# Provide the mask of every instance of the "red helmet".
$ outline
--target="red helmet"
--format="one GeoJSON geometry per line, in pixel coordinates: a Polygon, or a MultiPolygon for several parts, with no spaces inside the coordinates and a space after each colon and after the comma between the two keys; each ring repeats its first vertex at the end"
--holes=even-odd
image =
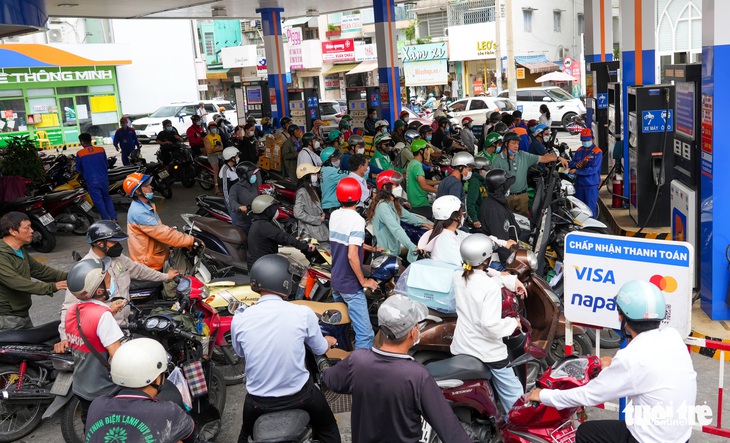
{"type": "Polygon", "coordinates": [[[583,141],[588,141],[592,140],[593,136],[592,132],[590,128],[584,128],[581,132],[580,136],[580,140],[583,141]]]}
{"type": "Polygon", "coordinates": [[[409,115],[408,111],[404,110],[398,115],[401,117],[401,118],[407,115],[409,115]]]}
{"type": "Polygon", "coordinates": [[[468,123],[472,122],[473,120],[472,118],[467,116],[468,117],[464,117],[461,122],[462,124],[462,126],[464,126],[468,123]]]}
{"type": "Polygon", "coordinates": [[[342,203],[347,203],[360,202],[362,195],[362,189],[359,182],[355,178],[349,177],[341,179],[337,186],[336,191],[337,200],[342,203]]]}
{"type": "Polygon", "coordinates": [[[402,174],[394,170],[387,170],[380,173],[377,177],[377,189],[381,191],[386,184],[398,185],[402,182],[403,178],[402,174]]]}

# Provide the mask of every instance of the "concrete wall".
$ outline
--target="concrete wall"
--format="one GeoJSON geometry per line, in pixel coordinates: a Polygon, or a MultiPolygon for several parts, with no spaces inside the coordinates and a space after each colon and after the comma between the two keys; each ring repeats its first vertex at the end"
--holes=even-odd
{"type": "MultiPolygon", "coordinates": [[[[577,15],[583,12],[583,0],[552,0],[548,1],[530,0],[512,0],[512,8],[515,55],[534,55],[543,54],[551,61],[563,60],[559,53],[560,46],[569,49],[569,55],[576,60],[580,58],[581,42],[578,33],[578,26],[577,15]],[[524,32],[523,8],[533,8],[532,17],[532,32],[524,32]],[[553,10],[561,10],[561,32],[554,32],[553,23],[553,10]]],[[[503,49],[502,56],[506,55],[506,44],[502,44],[503,49]]]]}

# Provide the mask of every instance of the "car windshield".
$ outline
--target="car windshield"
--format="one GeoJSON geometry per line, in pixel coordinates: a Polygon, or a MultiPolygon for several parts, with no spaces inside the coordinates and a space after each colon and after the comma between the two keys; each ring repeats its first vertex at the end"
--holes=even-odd
{"type": "Polygon", "coordinates": [[[166,106],[161,108],[160,108],[150,115],[150,117],[157,118],[163,118],[172,117],[176,116],[176,112],[179,108],[179,106],[166,106]]]}
{"type": "Polygon", "coordinates": [[[339,107],[339,103],[320,102],[319,106],[321,115],[334,115],[340,113],[339,107]]]}
{"type": "Polygon", "coordinates": [[[224,107],[226,111],[232,110],[236,110],[235,109],[231,103],[227,102],[223,103],[218,103],[217,106],[220,107],[224,107]]]}
{"type": "Polygon", "coordinates": [[[499,109],[501,111],[512,111],[517,110],[516,106],[510,101],[508,100],[495,100],[495,104],[499,109]]]}
{"type": "Polygon", "coordinates": [[[550,89],[544,89],[545,93],[549,96],[555,101],[562,101],[571,100],[574,98],[569,94],[561,89],[557,88],[552,88],[550,89]]]}

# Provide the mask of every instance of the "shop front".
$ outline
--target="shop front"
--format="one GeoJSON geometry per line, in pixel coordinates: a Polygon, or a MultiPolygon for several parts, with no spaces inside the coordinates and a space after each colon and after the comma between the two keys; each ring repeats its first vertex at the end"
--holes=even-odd
{"type": "Polygon", "coordinates": [[[344,99],[346,87],[349,86],[346,82],[346,73],[354,69],[360,64],[356,63],[355,50],[355,44],[354,39],[341,39],[343,40],[321,41],[321,48],[322,62],[326,64],[332,64],[327,68],[323,68],[323,73],[325,88],[325,99],[344,99]],[[340,86],[335,87],[336,83],[340,86]]]}
{"type": "Polygon", "coordinates": [[[458,97],[487,95],[496,93],[496,29],[494,22],[457,26],[449,27],[449,59],[457,64],[456,71],[461,73],[459,80],[459,94],[454,93],[458,97]]]}
{"type": "Polygon", "coordinates": [[[127,60],[101,62],[87,59],[48,45],[10,45],[0,45],[0,103],[0,146],[4,145],[8,138],[18,136],[37,138],[39,131],[43,131],[53,146],[73,145],[78,143],[78,135],[84,131],[94,136],[108,137],[114,134],[121,116],[116,70],[115,65],[132,63],[127,60]]]}
{"type": "Polygon", "coordinates": [[[448,45],[442,42],[429,44],[413,45],[405,45],[401,47],[401,56],[404,68],[405,85],[408,89],[408,96],[413,97],[425,97],[432,92],[436,97],[440,97],[442,92],[448,89],[449,76],[448,67],[448,45]]]}

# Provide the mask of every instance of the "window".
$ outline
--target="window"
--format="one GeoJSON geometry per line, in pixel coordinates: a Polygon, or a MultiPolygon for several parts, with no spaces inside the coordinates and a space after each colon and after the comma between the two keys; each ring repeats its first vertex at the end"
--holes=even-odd
{"type": "Polygon", "coordinates": [[[86,86],[77,86],[73,87],[58,87],[56,92],[60,95],[75,94],[84,94],[88,93],[88,87],[86,86]]]}
{"type": "Polygon", "coordinates": [[[560,10],[554,10],[553,13],[553,24],[554,32],[558,33],[561,32],[561,18],[562,14],[560,10]]]}
{"type": "Polygon", "coordinates": [[[577,14],[578,30],[578,34],[582,34],[585,33],[585,23],[584,14],[580,13],[581,14],[577,14]]]}
{"type": "Polygon", "coordinates": [[[321,117],[322,116],[330,116],[340,114],[340,108],[339,103],[324,102],[320,102],[319,107],[321,117]]]}
{"type": "Polygon", "coordinates": [[[523,9],[524,33],[525,32],[532,32],[532,26],[533,10],[531,9],[523,9]]]}
{"type": "Polygon", "coordinates": [[[446,11],[423,14],[418,14],[419,28],[419,34],[421,38],[428,36],[435,38],[439,37],[443,37],[447,34],[444,30],[448,28],[448,21],[446,11]]]}
{"type": "Polygon", "coordinates": [[[180,108],[177,106],[167,106],[160,108],[150,115],[150,117],[157,118],[167,118],[175,116],[177,111],[180,108]]]}
{"type": "Polygon", "coordinates": [[[203,34],[204,46],[204,50],[205,54],[209,56],[214,56],[215,54],[214,35],[212,32],[207,32],[203,34]]]}
{"type": "Polygon", "coordinates": [[[179,112],[180,115],[190,116],[195,115],[197,110],[198,106],[190,105],[185,105],[179,112]]]}
{"type": "Polygon", "coordinates": [[[543,99],[549,96],[544,91],[540,90],[533,90],[535,91],[531,91],[531,98],[533,102],[541,102],[546,101],[543,99]]]}
{"type": "Polygon", "coordinates": [[[449,109],[453,112],[460,112],[465,111],[468,103],[468,100],[463,100],[455,102],[451,105],[449,109]]]}
{"type": "Polygon", "coordinates": [[[494,104],[497,106],[500,111],[512,111],[517,110],[517,109],[511,101],[507,100],[495,100],[494,104]]]}
{"type": "Polygon", "coordinates": [[[563,90],[559,88],[550,88],[545,90],[548,96],[549,96],[555,101],[561,101],[572,100],[575,98],[563,90]]]}
{"type": "Polygon", "coordinates": [[[486,102],[482,100],[474,99],[470,102],[469,110],[478,110],[487,109],[488,107],[486,102]]]}
{"type": "Polygon", "coordinates": [[[517,91],[516,100],[519,101],[528,101],[532,100],[530,98],[529,92],[525,91],[517,91]]]}
{"type": "Polygon", "coordinates": [[[20,130],[19,126],[26,124],[26,119],[25,104],[22,98],[6,100],[0,100],[0,109],[2,112],[0,115],[0,132],[16,132],[20,130]]]}

